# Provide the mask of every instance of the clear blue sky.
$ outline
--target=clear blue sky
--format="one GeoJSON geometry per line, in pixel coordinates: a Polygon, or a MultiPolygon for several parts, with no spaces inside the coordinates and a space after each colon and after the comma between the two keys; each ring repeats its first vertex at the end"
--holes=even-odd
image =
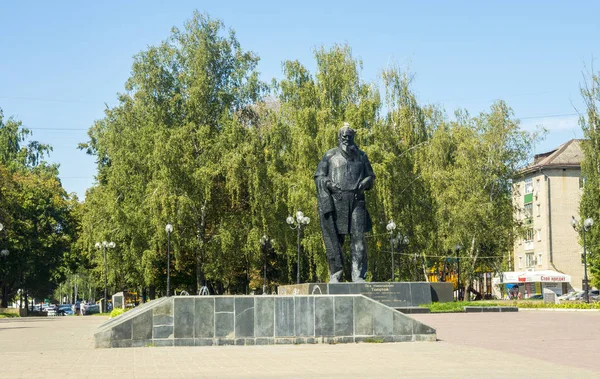
{"type": "Polygon", "coordinates": [[[571,139],[583,137],[575,113],[583,108],[579,90],[583,71],[600,53],[600,2],[594,1],[469,1],[310,1],[296,2],[274,1],[146,1],[14,1],[0,3],[0,105],[6,117],[13,116],[35,132],[32,138],[55,147],[49,160],[60,163],[60,175],[67,192],[76,192],[82,200],[86,189],[94,183],[95,165],[93,158],[76,149],[77,143],[87,141],[87,129],[102,116],[106,105],[113,106],[129,75],[133,55],[167,38],[173,26],[181,27],[195,9],[222,20],[226,26],[234,29],[243,48],[253,51],[261,57],[259,68],[264,80],[281,77],[281,61],[297,59],[313,70],[312,50],[316,47],[346,42],[363,61],[363,79],[374,82],[382,68],[395,61],[415,74],[414,89],[422,103],[440,104],[450,114],[457,108],[465,108],[474,114],[486,110],[495,99],[506,100],[527,130],[540,123],[550,130],[548,138],[536,148],[537,152],[547,151],[571,139]]]}

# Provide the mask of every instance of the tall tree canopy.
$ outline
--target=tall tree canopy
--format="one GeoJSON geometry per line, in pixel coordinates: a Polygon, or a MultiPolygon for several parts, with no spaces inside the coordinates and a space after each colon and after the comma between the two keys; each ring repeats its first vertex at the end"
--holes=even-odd
{"type": "Polygon", "coordinates": [[[362,63],[345,44],[314,50],[315,72],[296,60],[283,61],[283,78],[269,86],[259,80],[257,55],[242,49],[233,32],[226,30],[222,22],[196,12],[181,31],[175,27],[167,40],[138,54],[119,102],[89,129],[89,141],[80,146],[98,159],[98,183],[88,191],[82,214],[81,237],[77,244],[95,268],[94,277],[99,281],[103,272],[102,256],[94,247],[95,242],[112,239],[118,247],[108,252],[109,281],[114,290],[155,287],[164,292],[166,280],[167,222],[175,226],[171,238],[174,261],[171,271],[174,288],[195,292],[207,284],[216,293],[249,291],[261,287],[265,259],[271,284],[294,282],[296,274],[296,234],[284,223],[287,216],[301,210],[314,221],[303,232],[300,268],[302,280],[326,280],[327,267],[318,218],[313,176],[318,162],[326,150],[337,145],[337,132],[346,120],[357,132],[356,142],[369,156],[378,177],[366,200],[375,225],[369,238],[369,280],[386,281],[392,279],[390,237],[395,239],[396,278],[424,280],[433,266],[444,260],[451,246],[461,241],[468,261],[466,274],[476,272],[481,256],[499,261],[511,247],[513,226],[509,184],[529,148],[528,135],[520,130],[510,108],[501,101],[476,118],[462,112],[452,121],[439,108],[420,104],[411,89],[411,76],[394,65],[382,71],[380,84],[362,80],[362,63]],[[263,234],[274,240],[272,251],[264,257],[259,240],[263,234]],[[393,218],[402,237],[388,235],[384,227],[393,218]]]}
{"type": "Polygon", "coordinates": [[[42,298],[52,292],[53,288],[62,280],[69,264],[75,256],[73,246],[76,236],[77,224],[71,213],[71,208],[77,206],[76,200],[71,200],[62,187],[58,177],[58,166],[47,164],[43,159],[52,148],[36,141],[25,142],[30,133],[20,122],[11,118],[5,121],[0,109],[0,221],[5,228],[0,233],[0,249],[8,251],[8,255],[3,256],[0,268],[0,284],[3,308],[14,297],[19,289],[25,293],[38,298],[42,298]]]}
{"type": "Polygon", "coordinates": [[[591,274],[591,284],[596,287],[600,287],[600,162],[600,72],[593,72],[585,76],[585,81],[581,87],[581,94],[586,106],[585,113],[580,116],[580,122],[585,138],[582,143],[582,148],[584,152],[584,158],[582,162],[582,176],[586,179],[580,204],[580,216],[582,220],[591,217],[595,223],[591,229],[586,235],[586,245],[591,274]]]}

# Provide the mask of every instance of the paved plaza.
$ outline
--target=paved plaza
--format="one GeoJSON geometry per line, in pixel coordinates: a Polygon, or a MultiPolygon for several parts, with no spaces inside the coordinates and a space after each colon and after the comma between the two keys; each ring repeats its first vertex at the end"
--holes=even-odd
{"type": "Polygon", "coordinates": [[[413,315],[417,319],[437,328],[439,342],[338,344],[334,345],[294,345],[144,348],[110,349],[93,349],[93,335],[97,327],[107,319],[97,316],[6,319],[0,319],[0,378],[232,378],[236,377],[303,378],[386,378],[409,377],[438,378],[509,378],[518,376],[532,378],[600,378],[600,364],[597,359],[600,348],[600,312],[521,311],[516,313],[441,314],[413,315]]]}

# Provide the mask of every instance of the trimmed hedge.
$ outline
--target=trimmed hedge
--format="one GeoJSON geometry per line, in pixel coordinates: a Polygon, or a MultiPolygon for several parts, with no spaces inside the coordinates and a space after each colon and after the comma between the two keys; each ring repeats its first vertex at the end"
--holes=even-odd
{"type": "Polygon", "coordinates": [[[582,302],[573,302],[575,301],[564,302],[557,304],[545,303],[539,300],[508,300],[504,301],[470,301],[439,303],[423,304],[421,307],[429,308],[431,313],[441,313],[464,312],[464,306],[476,306],[480,307],[493,306],[515,306],[519,308],[552,309],[550,308],[567,309],[591,309],[600,310],[600,302],[593,302],[589,304],[582,302]]]}

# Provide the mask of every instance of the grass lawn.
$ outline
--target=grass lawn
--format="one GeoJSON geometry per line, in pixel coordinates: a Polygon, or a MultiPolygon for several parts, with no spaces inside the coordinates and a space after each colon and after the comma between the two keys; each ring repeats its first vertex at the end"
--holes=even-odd
{"type": "Polygon", "coordinates": [[[519,308],[551,308],[574,309],[593,309],[600,310],[600,302],[593,302],[589,304],[582,302],[569,301],[557,304],[545,303],[541,300],[491,300],[487,301],[468,301],[440,303],[434,303],[421,305],[421,307],[429,308],[431,313],[463,312],[463,306],[515,306],[519,308]]]}

